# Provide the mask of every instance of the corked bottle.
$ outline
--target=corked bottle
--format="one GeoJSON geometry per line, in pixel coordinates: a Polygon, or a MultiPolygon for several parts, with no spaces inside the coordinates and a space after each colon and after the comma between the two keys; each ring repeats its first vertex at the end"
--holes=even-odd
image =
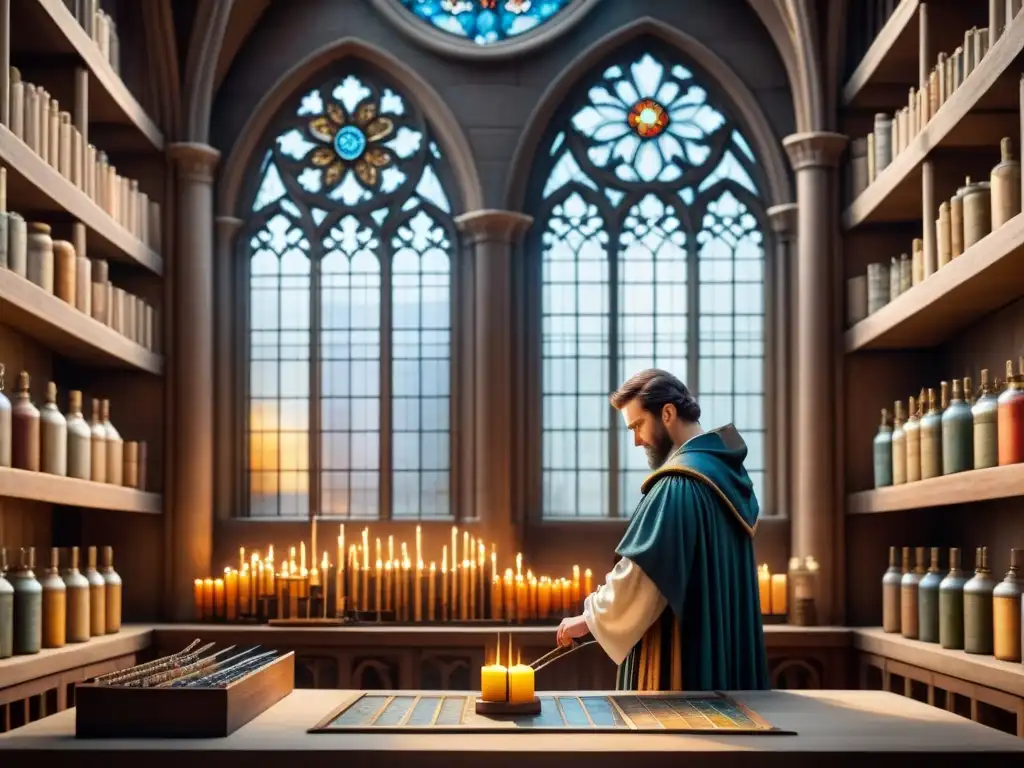
{"type": "Polygon", "coordinates": [[[0,659],[10,658],[13,654],[13,633],[14,623],[13,614],[14,592],[13,586],[5,578],[7,569],[6,550],[0,547],[0,659]]]}
{"type": "Polygon", "coordinates": [[[48,293],[52,294],[54,290],[54,252],[50,225],[34,222],[28,225],[27,255],[28,279],[48,293]]]}
{"type": "Polygon", "coordinates": [[[900,600],[902,572],[899,563],[898,548],[892,545],[889,549],[889,566],[882,579],[883,602],[883,631],[887,633],[899,633],[901,629],[901,617],[900,600]]]}
{"type": "Polygon", "coordinates": [[[950,247],[951,258],[956,258],[963,254],[964,246],[964,236],[962,196],[957,192],[950,200],[950,247]]]}
{"type": "Polygon", "coordinates": [[[103,577],[97,569],[97,549],[94,545],[87,548],[87,567],[84,574],[89,583],[90,605],[90,632],[93,637],[101,636],[106,634],[106,609],[105,598],[106,586],[103,577]]]}
{"type": "Polygon", "coordinates": [[[942,463],[943,474],[947,475],[969,470],[973,467],[973,421],[971,409],[963,397],[960,379],[954,379],[952,383],[952,397],[947,402],[948,390],[945,382],[942,383],[942,393],[943,407],[941,425],[942,463]]]}
{"type": "Polygon", "coordinates": [[[940,569],[940,551],[938,547],[930,547],[930,561],[928,571],[922,576],[918,588],[919,628],[919,640],[926,642],[938,643],[939,639],[939,588],[943,578],[940,569]]]}
{"type": "Polygon", "coordinates": [[[1021,662],[1021,600],[1024,584],[1019,573],[1019,554],[1022,550],[1012,549],[1010,555],[1010,566],[1004,580],[995,586],[992,593],[993,609],[993,654],[997,660],[1012,662],[1021,662]]]}
{"type": "Polygon", "coordinates": [[[868,315],[872,314],[878,311],[888,303],[890,293],[888,267],[881,263],[872,263],[867,266],[868,315]]]}
{"type": "Polygon", "coordinates": [[[900,293],[902,294],[911,288],[913,284],[913,272],[911,258],[905,253],[900,255],[899,268],[899,273],[900,293]]]}
{"type": "Polygon", "coordinates": [[[54,266],[55,274],[54,291],[57,297],[74,307],[76,306],[77,296],[77,267],[75,250],[71,243],[63,240],[53,241],[52,247],[54,256],[54,266]]]}
{"type": "Polygon", "coordinates": [[[934,388],[928,388],[927,393],[927,404],[928,408],[921,418],[920,429],[921,479],[929,479],[941,476],[942,472],[942,415],[937,406],[934,388]]]}
{"type": "Polygon", "coordinates": [[[31,402],[30,389],[30,378],[28,372],[22,371],[19,375],[18,392],[12,408],[12,467],[38,473],[40,466],[40,412],[31,402]]]}
{"type": "Polygon", "coordinates": [[[20,550],[18,567],[6,576],[14,590],[13,613],[13,651],[15,655],[34,654],[40,652],[42,640],[42,588],[32,569],[34,561],[34,548],[20,550]]]}
{"type": "Polygon", "coordinates": [[[989,572],[987,548],[981,547],[976,550],[976,567],[975,574],[964,586],[964,649],[967,653],[989,655],[993,652],[993,612],[992,595],[995,584],[989,572]]]}
{"type": "Polygon", "coordinates": [[[92,403],[92,409],[90,422],[91,440],[91,477],[94,482],[107,483],[107,462],[106,429],[101,417],[100,400],[93,398],[92,403]]]}
{"type": "Polygon", "coordinates": [[[922,282],[925,278],[924,263],[923,240],[918,238],[912,241],[912,285],[916,285],[922,282]]]}
{"type": "Polygon", "coordinates": [[[12,405],[9,399],[4,395],[5,383],[5,365],[0,362],[0,467],[10,467],[12,462],[12,405]]]}
{"type": "Polygon", "coordinates": [[[27,226],[25,220],[16,212],[10,212],[7,217],[8,223],[8,243],[7,247],[8,259],[8,267],[10,271],[22,277],[27,277],[27,226]]]}
{"type": "Polygon", "coordinates": [[[893,485],[892,466],[892,428],[889,423],[889,414],[887,409],[881,409],[881,422],[876,436],[873,442],[873,460],[875,489],[893,485]]]}
{"type": "Polygon", "coordinates": [[[68,397],[68,412],[66,417],[67,437],[67,473],[69,477],[86,480],[91,480],[91,430],[82,413],[82,393],[77,390],[71,390],[68,397]]]}
{"type": "Polygon", "coordinates": [[[964,230],[964,247],[965,251],[985,237],[991,232],[991,208],[990,187],[988,182],[979,182],[971,183],[969,177],[962,195],[964,230]]]}
{"type": "Polygon", "coordinates": [[[106,461],[107,483],[119,486],[123,484],[123,441],[120,435],[110,420],[110,401],[105,399],[101,401],[101,419],[105,428],[107,457],[106,461]]]}
{"type": "Polygon", "coordinates": [[[44,571],[42,578],[39,580],[42,588],[42,648],[62,648],[66,643],[67,612],[66,587],[59,573],[59,550],[51,547],[50,558],[50,567],[44,571]]]}
{"type": "Polygon", "coordinates": [[[998,462],[1000,466],[1024,462],[1024,382],[1020,375],[1014,375],[1012,360],[1007,360],[1006,365],[1006,388],[999,396],[997,402],[997,418],[998,462]]]}
{"type": "Polygon", "coordinates": [[[936,224],[937,260],[937,266],[940,268],[948,264],[952,257],[951,234],[951,225],[949,203],[944,201],[940,204],[936,224]]]}
{"type": "Polygon", "coordinates": [[[979,396],[971,408],[973,428],[973,465],[975,469],[993,467],[998,464],[998,437],[997,426],[998,398],[990,385],[988,369],[981,369],[981,375],[979,396]]]}
{"type": "Polygon", "coordinates": [[[101,574],[105,584],[105,627],[107,635],[119,632],[122,621],[122,579],[113,567],[113,551],[111,546],[103,546],[101,574]]]}
{"type": "Polygon", "coordinates": [[[1005,137],[1000,140],[1001,162],[992,169],[990,176],[991,202],[991,229],[995,230],[1021,212],[1021,172],[1020,161],[1013,158],[1013,143],[1011,138],[1005,137]]]}
{"type": "Polygon", "coordinates": [[[906,438],[901,401],[894,401],[894,419],[891,440],[892,468],[892,477],[893,485],[901,485],[907,483],[906,450],[906,438]]]}
{"type": "Polygon", "coordinates": [[[893,155],[892,138],[892,117],[884,113],[877,113],[874,118],[874,129],[875,175],[879,174],[891,163],[893,155]]]}
{"type": "Polygon", "coordinates": [[[56,403],[57,395],[57,388],[55,382],[48,382],[45,402],[40,409],[41,441],[41,471],[58,476],[67,476],[68,444],[67,422],[65,418],[60,412],[56,403]]]}
{"type": "Polygon", "coordinates": [[[964,635],[963,588],[967,576],[960,566],[960,549],[953,546],[950,550],[950,570],[939,585],[939,642],[943,648],[959,650],[963,648],[964,635]]]}
{"type": "Polygon", "coordinates": [[[91,636],[91,609],[90,584],[88,580],[79,570],[79,547],[71,547],[69,566],[63,573],[63,578],[67,591],[67,638],[69,643],[78,643],[87,642],[91,636]]]}
{"type": "Polygon", "coordinates": [[[919,622],[918,589],[921,578],[924,573],[924,547],[915,548],[916,561],[911,568],[910,563],[910,547],[902,547],[902,560],[903,574],[901,580],[901,636],[911,639],[917,639],[919,634],[919,622]]]}
{"type": "Polygon", "coordinates": [[[920,413],[916,399],[912,396],[909,400],[908,418],[904,426],[906,449],[906,475],[908,483],[917,481],[921,479],[920,427],[920,413]]]}

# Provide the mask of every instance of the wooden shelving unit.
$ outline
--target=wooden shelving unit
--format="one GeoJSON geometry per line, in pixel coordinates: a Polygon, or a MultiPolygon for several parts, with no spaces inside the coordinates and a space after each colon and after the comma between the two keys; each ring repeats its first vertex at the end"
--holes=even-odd
{"type": "Polygon", "coordinates": [[[1009,498],[1024,495],[1024,465],[1018,464],[970,471],[899,485],[853,493],[847,497],[847,514],[868,514],[936,507],[1009,498]]]}
{"type": "MultiPolygon", "coordinates": [[[[977,385],[982,367],[1001,379],[1005,360],[1019,356],[1024,303],[1024,214],[1018,215],[843,333],[842,392],[846,562],[847,580],[846,620],[853,624],[873,624],[881,619],[881,577],[886,568],[888,547],[910,545],[989,546],[993,572],[999,579],[1007,567],[1010,547],[1023,546],[1011,509],[1024,494],[1024,464],[976,470],[873,490],[872,445],[881,410],[918,393],[921,386],[939,390],[939,381],[970,376],[977,385]]],[[[1021,75],[1024,70],[1024,13],[1015,15],[960,86],[943,102],[920,132],[842,212],[844,281],[865,271],[868,264],[910,253],[912,238],[934,238],[939,205],[963,185],[965,176],[984,181],[999,160],[999,139],[1011,136],[1017,158],[1021,150],[1021,75]]],[[[856,137],[866,135],[876,111],[890,113],[907,105],[907,87],[919,88],[921,72],[930,72],[940,51],[949,55],[972,27],[987,28],[987,4],[958,4],[940,0],[903,0],[894,10],[848,78],[842,96],[840,128],[856,137]]],[[[863,650],[924,668],[951,663],[947,674],[986,685],[977,669],[1013,667],[870,630],[863,650]]],[[[964,567],[973,568],[973,556],[964,556],[964,567]]]]}
{"type": "Polygon", "coordinates": [[[161,495],[118,486],[41,473],[8,468],[0,468],[0,497],[16,498],[58,505],[146,514],[160,514],[162,510],[162,499],[161,495]]]}

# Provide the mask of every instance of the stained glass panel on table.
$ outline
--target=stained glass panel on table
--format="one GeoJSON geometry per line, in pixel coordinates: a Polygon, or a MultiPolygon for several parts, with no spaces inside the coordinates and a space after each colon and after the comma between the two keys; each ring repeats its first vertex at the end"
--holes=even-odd
{"type": "Polygon", "coordinates": [[[249,375],[250,515],[419,518],[450,516],[449,465],[451,259],[454,240],[448,168],[417,105],[376,73],[353,64],[352,69],[296,96],[281,114],[260,166],[260,178],[252,207],[250,267],[250,366],[249,375]],[[382,402],[384,380],[390,380],[391,400],[382,402]],[[393,431],[380,431],[389,411],[393,431]],[[386,469],[394,474],[386,485],[381,476],[386,469]],[[381,333],[383,322],[391,322],[390,334],[381,333]]]}
{"type": "Polygon", "coordinates": [[[763,213],[756,160],[727,106],[713,96],[698,71],[659,43],[640,43],[611,58],[583,83],[554,120],[534,204],[542,265],[542,503],[544,518],[630,514],[639,499],[640,482],[650,472],[645,455],[608,404],[608,393],[632,374],[649,367],[667,368],[691,388],[704,412],[701,422],[707,430],[734,421],[748,444],[747,466],[760,493],[764,471],[764,257],[759,215],[763,213]],[[618,466],[616,499],[608,498],[608,469],[618,466]],[[601,302],[599,315],[588,319],[579,306],[601,302]]]}

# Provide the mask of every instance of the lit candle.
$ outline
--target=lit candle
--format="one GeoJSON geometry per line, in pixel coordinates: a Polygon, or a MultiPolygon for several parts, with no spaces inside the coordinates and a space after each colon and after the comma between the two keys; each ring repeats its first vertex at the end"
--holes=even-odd
{"type": "Polygon", "coordinates": [[[500,651],[501,644],[499,636],[494,664],[481,667],[481,700],[488,702],[504,702],[508,700],[508,669],[501,664],[500,651]]]}
{"type": "Polygon", "coordinates": [[[390,560],[385,562],[384,567],[384,588],[385,610],[390,612],[393,608],[392,591],[393,587],[392,564],[390,560]]]}
{"type": "Polygon", "coordinates": [[[417,561],[414,577],[413,597],[414,609],[414,621],[418,623],[423,621],[422,599],[423,561],[417,561]]]}
{"type": "Polygon", "coordinates": [[[786,574],[775,574],[771,576],[771,612],[776,615],[785,615],[787,611],[787,578],[786,574]]]}
{"type": "Polygon", "coordinates": [[[337,543],[335,579],[335,608],[336,614],[341,614],[344,610],[344,587],[345,565],[345,533],[344,524],[339,525],[339,534],[337,538],[337,543]]]}
{"type": "Polygon", "coordinates": [[[458,528],[454,525],[451,530],[450,557],[450,604],[453,618],[457,611],[458,601],[457,567],[458,561],[458,553],[457,549],[458,533],[458,528]]]}
{"type": "MultiPolygon", "coordinates": [[[[411,577],[411,563],[407,558],[402,562],[401,579],[401,605],[403,621],[408,621],[410,617],[410,597],[409,593],[411,577]]],[[[405,548],[403,542],[403,550],[405,548]]]]}
{"type": "Polygon", "coordinates": [[[328,618],[328,592],[330,585],[330,564],[326,548],[323,552],[320,570],[321,574],[322,587],[322,600],[323,610],[322,614],[323,618],[328,618]]]}
{"type": "Polygon", "coordinates": [[[524,622],[527,617],[528,594],[525,580],[523,576],[517,576],[515,585],[516,611],[516,621],[520,623],[524,622]]]}
{"type": "Polygon", "coordinates": [[[479,599],[477,585],[477,568],[475,560],[468,561],[469,569],[469,581],[470,585],[469,596],[469,615],[470,619],[476,619],[478,615],[478,605],[479,599]]]}
{"type": "MultiPolygon", "coordinates": [[[[383,584],[383,562],[378,558],[375,563],[375,607],[377,614],[383,610],[383,600],[382,596],[383,584]]],[[[378,551],[379,549],[379,538],[378,540],[378,551]]]]}
{"type": "Polygon", "coordinates": [[[306,557],[306,547],[305,542],[300,542],[300,550],[299,571],[301,572],[307,570],[306,557]]]}
{"type": "Polygon", "coordinates": [[[537,581],[532,573],[528,573],[527,581],[528,589],[528,614],[531,619],[536,619],[538,615],[538,598],[537,581]]]}
{"type": "Polygon", "coordinates": [[[496,574],[492,577],[491,590],[490,619],[494,620],[501,620],[503,615],[502,584],[501,580],[496,574]]]}
{"type": "Polygon", "coordinates": [[[522,553],[517,553],[515,558],[516,564],[516,576],[521,578],[522,574],[522,553]]]}
{"type": "Polygon", "coordinates": [[[551,596],[552,612],[557,617],[563,613],[562,602],[562,584],[560,579],[554,579],[551,585],[551,596]]]}
{"type": "Polygon", "coordinates": [[[417,563],[422,563],[422,530],[420,525],[417,525],[415,531],[415,554],[417,563]]]}
{"type": "Polygon", "coordinates": [[[544,619],[549,618],[551,611],[551,583],[549,577],[542,577],[538,585],[538,617],[544,619]]]}
{"type": "Polygon", "coordinates": [[[239,583],[240,611],[243,615],[249,615],[254,612],[250,606],[251,574],[248,563],[244,563],[238,576],[239,583]]]}
{"type": "Polygon", "coordinates": [[[203,606],[204,600],[204,581],[201,579],[194,579],[194,617],[198,622],[204,619],[204,610],[203,606]]]}
{"type": "Polygon", "coordinates": [[[428,598],[427,597],[428,604],[427,617],[428,621],[433,622],[436,618],[436,563],[431,561],[429,567],[428,598]]]}
{"type": "Polygon", "coordinates": [[[508,669],[508,684],[509,696],[508,700],[510,704],[526,704],[532,702],[535,697],[535,677],[533,668],[527,665],[522,664],[520,657],[515,665],[510,665],[508,669]]]}
{"type": "Polygon", "coordinates": [[[586,597],[593,593],[593,575],[591,569],[587,568],[584,572],[584,588],[583,596],[586,597]]]}
{"type": "Polygon", "coordinates": [[[446,544],[442,550],[442,560],[441,571],[442,575],[441,596],[441,621],[449,621],[449,587],[448,564],[448,548],[446,544]]]}
{"type": "Polygon", "coordinates": [[[214,581],[210,578],[206,578],[203,583],[203,617],[208,619],[214,617],[214,581]]]}
{"type": "Polygon", "coordinates": [[[246,551],[245,547],[240,547],[239,554],[239,571],[243,567],[246,562],[246,551]]]}
{"type": "Polygon", "coordinates": [[[504,611],[506,620],[510,621],[514,620],[514,578],[512,569],[508,568],[505,572],[504,577],[504,611]]]}
{"type": "Polygon", "coordinates": [[[224,618],[225,614],[225,584],[223,579],[219,578],[214,581],[214,592],[215,614],[217,618],[224,618]]]}
{"type": "Polygon", "coordinates": [[[460,585],[459,589],[460,593],[460,619],[465,622],[469,617],[469,561],[464,559],[461,564],[460,571],[460,585]]]}
{"type": "Polygon", "coordinates": [[[571,600],[574,612],[581,601],[581,577],[579,565],[573,565],[572,570],[571,600]]]}
{"type": "Polygon", "coordinates": [[[771,613],[771,575],[767,564],[762,564],[758,569],[758,582],[760,609],[762,615],[766,615],[771,613]]]}
{"type": "Polygon", "coordinates": [[[360,604],[362,612],[369,612],[369,573],[370,569],[369,556],[370,556],[369,547],[368,528],[364,528],[362,532],[362,575],[361,598],[360,604]]]}
{"type": "Polygon", "coordinates": [[[239,587],[239,573],[229,568],[225,568],[226,613],[226,618],[230,621],[237,619],[238,613],[239,587]]]}

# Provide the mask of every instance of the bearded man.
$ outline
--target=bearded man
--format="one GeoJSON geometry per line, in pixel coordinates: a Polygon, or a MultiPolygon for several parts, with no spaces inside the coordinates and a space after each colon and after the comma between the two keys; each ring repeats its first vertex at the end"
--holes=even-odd
{"type": "Polygon", "coordinates": [[[635,374],[609,398],[633,434],[635,446],[644,448],[653,471],[642,484],[643,496],[616,551],[620,560],[595,592],[585,598],[583,615],[563,620],[557,632],[559,646],[590,633],[618,666],[619,690],[664,691],[756,690],[769,688],[753,541],[760,509],[743,463],[748,450],[733,425],[705,433],[699,424],[701,409],[682,381],[664,370],[651,369],[635,374]]]}

